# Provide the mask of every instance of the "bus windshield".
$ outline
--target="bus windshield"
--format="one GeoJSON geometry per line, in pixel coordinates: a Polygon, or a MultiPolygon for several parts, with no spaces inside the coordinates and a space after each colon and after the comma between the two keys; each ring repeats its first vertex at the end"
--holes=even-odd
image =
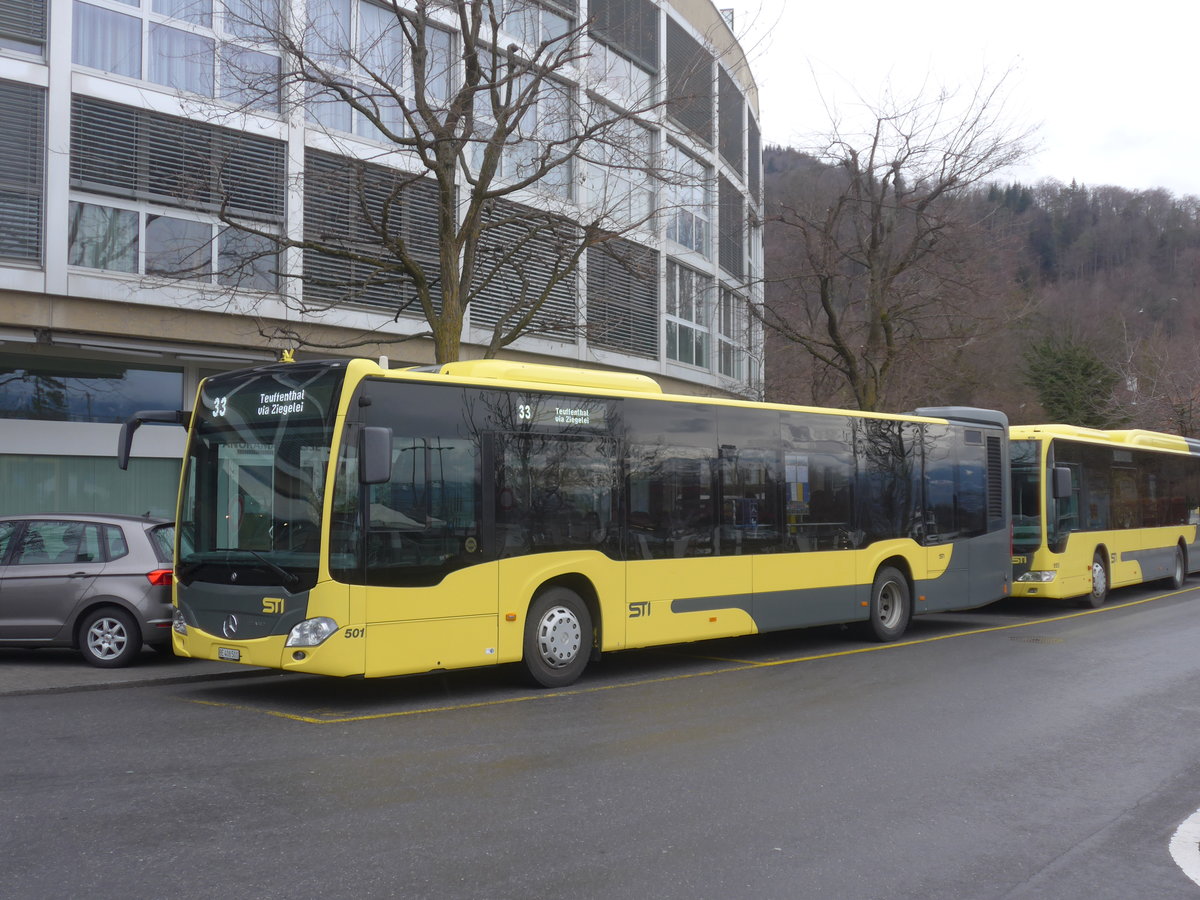
{"type": "Polygon", "coordinates": [[[1010,443],[1013,539],[1014,550],[1031,551],[1041,545],[1042,522],[1040,508],[1042,489],[1039,442],[1030,440],[1015,440],[1010,443]]]}
{"type": "Polygon", "coordinates": [[[226,583],[278,585],[292,592],[309,589],[316,583],[325,482],[338,397],[345,365],[312,367],[299,364],[284,364],[235,375],[210,377],[203,383],[185,458],[179,521],[178,578],[185,584],[199,580],[226,583]]]}

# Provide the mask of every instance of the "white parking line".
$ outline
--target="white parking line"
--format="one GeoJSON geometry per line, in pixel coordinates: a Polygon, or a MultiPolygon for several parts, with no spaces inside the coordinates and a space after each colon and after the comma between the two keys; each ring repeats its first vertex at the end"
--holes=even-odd
{"type": "Polygon", "coordinates": [[[1193,882],[1200,885],[1200,809],[1178,826],[1170,842],[1170,852],[1176,863],[1193,882]]]}

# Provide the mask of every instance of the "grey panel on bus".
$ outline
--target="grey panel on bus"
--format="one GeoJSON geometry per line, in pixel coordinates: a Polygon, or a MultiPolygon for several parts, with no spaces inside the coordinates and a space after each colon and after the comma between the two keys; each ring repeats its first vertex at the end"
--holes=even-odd
{"type": "Polygon", "coordinates": [[[752,617],[759,631],[763,632],[843,622],[867,617],[865,611],[857,604],[867,597],[867,586],[851,585],[744,594],[677,599],[672,602],[671,609],[673,613],[710,612],[728,609],[740,609],[752,617]]]}
{"type": "Polygon", "coordinates": [[[1007,416],[1001,411],[971,407],[948,406],[946,407],[920,407],[913,412],[917,415],[932,418],[940,418],[959,423],[996,427],[1006,431],[1010,425],[1007,416]]]}
{"type": "Polygon", "coordinates": [[[914,599],[914,611],[919,612],[934,612],[968,608],[974,605],[970,599],[972,580],[970,570],[964,567],[948,570],[938,578],[917,581],[914,586],[917,597],[924,596],[926,601],[921,602],[914,599]]]}
{"type": "MultiPolygon", "coordinates": [[[[838,623],[865,619],[868,613],[862,604],[870,601],[871,585],[863,584],[833,586],[717,596],[676,599],[670,604],[673,613],[712,612],[727,609],[740,609],[752,617],[759,631],[763,632],[838,623]]],[[[979,570],[966,566],[951,568],[938,578],[917,581],[914,585],[913,612],[929,612],[974,608],[1001,598],[1008,571],[1004,564],[1009,558],[1006,554],[1001,561],[996,550],[999,541],[1007,548],[1007,534],[1000,534],[978,539],[957,549],[960,554],[978,551],[972,558],[972,565],[992,562],[981,578],[979,570]],[[925,602],[916,602],[916,596],[925,596],[925,602]]]]}
{"type": "Polygon", "coordinates": [[[752,594],[741,593],[723,596],[714,596],[674,599],[671,604],[672,613],[707,612],[731,609],[739,609],[752,616],[752,594]]]}
{"type": "Polygon", "coordinates": [[[194,625],[209,634],[221,636],[227,617],[231,615],[237,616],[236,639],[246,640],[287,633],[307,615],[308,591],[292,595],[277,586],[260,586],[197,582],[187,585],[177,585],[179,604],[189,625],[194,625]],[[278,598],[283,600],[283,615],[263,614],[264,598],[278,598]]]}
{"type": "Polygon", "coordinates": [[[867,612],[860,604],[869,597],[869,585],[843,585],[817,588],[762,592],[754,596],[754,618],[760,632],[837,623],[866,618],[867,612]]]}
{"type": "Polygon", "coordinates": [[[1141,569],[1143,581],[1149,582],[1173,576],[1175,554],[1177,546],[1173,545],[1165,548],[1156,548],[1123,552],[1121,555],[1122,561],[1134,561],[1138,563],[1141,569]]]}
{"type": "Polygon", "coordinates": [[[969,543],[971,579],[970,607],[978,607],[1002,598],[1011,591],[1010,582],[1012,575],[1012,548],[1010,531],[1006,529],[973,539],[969,543]]]}

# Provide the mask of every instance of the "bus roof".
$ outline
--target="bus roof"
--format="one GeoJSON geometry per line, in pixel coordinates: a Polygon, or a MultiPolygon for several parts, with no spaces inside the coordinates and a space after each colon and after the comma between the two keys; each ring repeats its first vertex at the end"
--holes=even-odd
{"type": "Polygon", "coordinates": [[[478,359],[444,364],[436,369],[440,374],[471,379],[485,379],[609,390],[637,393],[663,393],[661,386],[653,379],[646,375],[608,370],[581,369],[541,364],[532,364],[500,359],[478,359]]]}
{"type": "Polygon", "coordinates": [[[903,413],[887,413],[758,401],[745,398],[709,397],[666,393],[651,376],[635,373],[528,363],[499,359],[479,359],[432,365],[390,368],[385,360],[357,359],[332,359],[276,363],[246,371],[258,371],[296,367],[345,367],[351,378],[380,377],[421,381],[439,381],[449,379],[461,383],[495,382],[498,387],[523,387],[617,397],[624,396],[655,396],[667,401],[699,403],[728,406],[752,406],[813,413],[846,415],[854,418],[965,424],[1006,428],[1007,420],[1001,412],[971,407],[945,407],[929,408],[903,413]]]}
{"type": "Polygon", "coordinates": [[[1154,431],[1139,429],[1105,430],[1058,424],[1012,426],[1010,436],[1015,440],[1066,438],[1094,444],[1116,445],[1125,447],[1200,455],[1200,440],[1154,431]]]}

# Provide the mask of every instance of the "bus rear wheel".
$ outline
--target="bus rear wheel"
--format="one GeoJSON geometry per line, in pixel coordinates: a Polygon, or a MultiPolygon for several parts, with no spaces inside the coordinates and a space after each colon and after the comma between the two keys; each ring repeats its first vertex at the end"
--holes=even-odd
{"type": "Polygon", "coordinates": [[[873,584],[869,607],[868,630],[871,637],[880,642],[891,642],[902,636],[910,620],[912,611],[911,595],[907,580],[899,570],[891,567],[884,567],[878,572],[873,584]]]}
{"type": "Polygon", "coordinates": [[[1185,552],[1181,546],[1176,546],[1173,565],[1172,574],[1166,581],[1171,590],[1179,590],[1184,586],[1187,576],[1187,565],[1185,552]]]}
{"type": "Polygon", "coordinates": [[[1098,551],[1094,555],[1091,571],[1092,577],[1092,587],[1090,593],[1079,600],[1079,607],[1087,609],[1098,609],[1106,602],[1109,588],[1108,571],[1105,564],[1104,555],[1098,551]]]}
{"type": "Polygon", "coordinates": [[[536,596],[531,605],[526,619],[523,654],[523,661],[527,673],[535,684],[551,688],[568,686],[576,681],[586,667],[590,654],[593,637],[591,616],[586,604],[575,592],[563,587],[552,587],[536,596]]]}

